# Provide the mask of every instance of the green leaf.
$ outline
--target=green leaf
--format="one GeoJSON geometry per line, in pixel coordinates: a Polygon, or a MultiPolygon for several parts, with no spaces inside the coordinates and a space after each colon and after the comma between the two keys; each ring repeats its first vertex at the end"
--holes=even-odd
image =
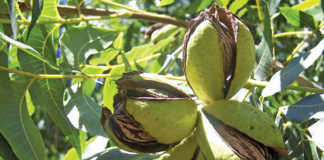
{"type": "Polygon", "coordinates": [[[206,157],[206,159],[210,160],[215,159],[223,159],[230,160],[239,159],[229,147],[224,143],[223,139],[219,133],[217,132],[217,128],[222,126],[223,124],[222,122],[212,117],[207,117],[204,112],[198,112],[200,113],[198,117],[198,123],[197,134],[198,134],[197,138],[200,148],[202,152],[206,157]]]}
{"type": "MultiPolygon", "coordinates": [[[[29,90],[34,105],[39,106],[42,111],[48,114],[53,121],[61,130],[65,136],[67,136],[74,147],[77,148],[78,153],[81,155],[81,149],[78,131],[74,128],[68,119],[64,110],[63,102],[63,98],[65,86],[64,80],[60,79],[37,79],[31,86],[29,90]]],[[[38,49],[40,51],[36,51],[45,54],[41,56],[45,56],[51,63],[56,64],[56,53],[53,45],[50,41],[46,41],[44,51],[42,51],[42,47],[45,42],[45,36],[50,32],[46,32],[47,30],[51,30],[53,26],[36,25],[30,35],[30,37],[27,43],[32,46],[38,49]]],[[[39,63],[37,59],[20,52],[24,52],[21,50],[19,50],[18,57],[21,67],[23,71],[41,74],[60,74],[60,72],[54,70],[43,63],[39,63]]],[[[53,39],[58,39],[57,35],[53,34],[53,39]]]]}
{"type": "Polygon", "coordinates": [[[300,122],[304,121],[308,119],[315,114],[324,111],[324,93],[320,94],[314,94],[304,98],[298,102],[288,107],[282,109],[285,110],[286,117],[290,120],[294,122],[300,122]]]}
{"type": "Polygon", "coordinates": [[[119,32],[103,28],[99,28],[89,25],[84,25],[82,26],[73,26],[70,28],[63,34],[60,42],[62,50],[62,53],[65,57],[69,65],[78,68],[80,64],[83,64],[86,59],[86,55],[97,53],[109,47],[116,38],[119,32]]]}
{"type": "Polygon", "coordinates": [[[256,49],[256,58],[257,64],[254,70],[254,78],[258,80],[266,80],[271,74],[272,62],[272,58],[271,51],[264,37],[262,37],[262,39],[256,49]]]}
{"type": "Polygon", "coordinates": [[[0,132],[5,138],[8,142],[19,159],[41,160],[46,159],[45,146],[39,130],[35,125],[33,121],[29,115],[27,110],[25,101],[24,100],[25,92],[28,87],[32,82],[32,80],[30,81],[19,82],[17,81],[12,82],[6,81],[1,81],[0,94],[0,101],[2,104],[0,115],[2,119],[0,123],[0,132]]]}
{"type": "Polygon", "coordinates": [[[309,52],[307,52],[295,58],[283,69],[279,71],[273,75],[270,81],[267,85],[263,90],[262,92],[262,96],[267,97],[265,96],[270,96],[282,90],[288,85],[292,83],[298,76],[300,73],[312,65],[324,52],[324,40],[322,40],[309,52]]]}
{"type": "MultiPolygon", "coordinates": [[[[188,9],[188,12],[197,13],[202,10],[208,7],[213,1],[214,0],[205,0],[197,1],[198,0],[194,1],[193,2],[188,9]]],[[[216,0],[216,1],[218,5],[223,6],[223,4],[221,0],[216,0]]]]}
{"type": "Polygon", "coordinates": [[[21,42],[17,41],[13,39],[12,39],[4,34],[0,32],[0,40],[7,42],[19,48],[19,49],[23,51],[24,52],[20,54],[22,54],[26,53],[37,59],[42,62],[46,63],[47,65],[53,69],[58,70],[59,70],[58,67],[53,64],[50,63],[47,59],[40,55],[40,53],[36,50],[30,46],[21,42]]]}
{"type": "Polygon", "coordinates": [[[179,32],[179,27],[178,27],[174,25],[169,24],[167,25],[166,25],[159,29],[154,31],[151,36],[151,41],[155,44],[159,42],[159,41],[167,38],[174,35],[173,33],[175,32],[179,32]]]}
{"type": "MultiPolygon", "coordinates": [[[[144,59],[156,53],[160,53],[160,52],[164,53],[167,48],[171,46],[169,45],[174,42],[174,37],[178,32],[174,32],[166,39],[164,39],[158,42],[157,44],[151,43],[139,46],[133,47],[132,50],[124,54],[129,62],[131,63],[135,61],[140,59],[144,59]]],[[[143,64],[140,65],[144,68],[144,69],[152,63],[142,62],[143,64]]],[[[122,57],[118,57],[118,63],[122,63],[123,61],[122,57]]],[[[133,64],[130,65],[133,67],[133,64]]]]}
{"type": "MultiPolygon", "coordinates": [[[[79,123],[78,128],[80,129],[85,128],[87,132],[87,133],[91,133],[93,135],[97,135],[106,136],[106,135],[102,128],[100,124],[101,108],[101,106],[100,106],[94,102],[91,98],[85,95],[81,88],[78,88],[76,93],[72,93],[71,98],[67,106],[70,107],[76,107],[78,112],[79,117],[80,118],[76,119],[79,123]]],[[[73,118],[76,118],[77,116],[73,116],[73,118]]]]}
{"type": "Polygon", "coordinates": [[[157,4],[158,7],[160,7],[172,4],[172,2],[173,4],[175,0],[160,0],[157,4]]]}
{"type": "MultiPolygon", "coordinates": [[[[6,47],[7,49],[7,47],[6,43],[1,43],[0,41],[0,66],[3,67],[8,67],[8,54],[6,53],[7,51],[6,47]]],[[[9,75],[7,71],[4,71],[0,70],[0,80],[9,80],[9,75]]]]}
{"type": "Polygon", "coordinates": [[[2,156],[5,160],[18,160],[18,159],[10,146],[4,137],[0,134],[0,160],[2,156]]]}
{"type": "Polygon", "coordinates": [[[234,0],[236,1],[232,2],[231,6],[230,4],[229,10],[230,10],[234,13],[235,13],[245,5],[247,4],[248,0],[234,0]]]}
{"type": "Polygon", "coordinates": [[[293,9],[292,9],[289,7],[282,7],[281,9],[280,7],[280,12],[286,19],[291,25],[298,27],[309,27],[313,29],[315,29],[317,26],[317,22],[312,15],[310,15],[304,12],[293,9]]]}
{"type": "Polygon", "coordinates": [[[271,73],[270,71],[272,63],[273,47],[271,23],[270,12],[269,14],[268,4],[263,0],[259,1],[261,2],[259,7],[261,7],[260,10],[262,11],[263,15],[262,22],[263,20],[263,32],[262,39],[256,50],[256,54],[257,66],[254,71],[255,73],[254,77],[258,80],[266,80],[271,73]]]}
{"type": "MultiPolygon", "coordinates": [[[[261,9],[263,13],[263,26],[264,24],[263,29],[263,35],[268,46],[270,51],[271,54],[273,49],[272,32],[272,26],[270,14],[269,7],[267,3],[266,4],[265,0],[261,0],[261,9]]],[[[272,57],[272,54],[271,55],[272,57]]]]}
{"type": "MultiPolygon", "coordinates": [[[[198,12],[204,9],[210,5],[213,1],[214,0],[202,0],[200,4],[200,5],[197,6],[196,12],[198,12]]],[[[220,0],[215,0],[218,4],[222,6],[222,1],[220,0]]]]}

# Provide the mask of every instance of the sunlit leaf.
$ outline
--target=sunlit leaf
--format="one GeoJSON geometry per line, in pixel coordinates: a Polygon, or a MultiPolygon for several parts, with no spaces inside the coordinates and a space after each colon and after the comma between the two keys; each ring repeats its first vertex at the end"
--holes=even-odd
{"type": "Polygon", "coordinates": [[[175,0],[159,0],[159,3],[158,1],[157,6],[161,7],[164,6],[169,5],[173,3],[174,3],[175,0]]]}
{"type": "Polygon", "coordinates": [[[121,32],[114,41],[113,44],[114,48],[119,49],[117,50],[122,50],[123,48],[123,34],[124,36],[123,32],[121,32]]]}
{"type": "Polygon", "coordinates": [[[302,3],[298,3],[298,4],[293,6],[292,9],[300,10],[303,11],[307,9],[315,6],[319,4],[320,4],[320,0],[306,0],[304,1],[300,2],[302,3]]]}
{"type": "Polygon", "coordinates": [[[33,115],[35,111],[35,107],[33,103],[29,92],[27,90],[26,93],[25,97],[27,109],[30,116],[32,116],[33,115]]]}
{"type": "Polygon", "coordinates": [[[118,95],[118,90],[117,85],[115,81],[122,77],[108,77],[110,78],[106,78],[104,87],[103,92],[103,99],[104,107],[107,107],[113,114],[114,110],[113,104],[114,102],[114,97],[117,93],[118,95]]]}
{"type": "Polygon", "coordinates": [[[317,26],[317,22],[313,17],[313,16],[301,11],[296,10],[289,7],[283,7],[279,9],[281,13],[291,25],[293,25],[297,27],[312,27],[310,28],[315,29],[317,26]]]}
{"type": "Polygon", "coordinates": [[[234,13],[235,13],[241,8],[245,5],[247,4],[248,0],[236,0],[232,2],[229,8],[229,10],[230,10],[234,13]]]}
{"type": "Polygon", "coordinates": [[[112,60],[118,55],[119,51],[120,50],[115,49],[112,47],[110,48],[109,48],[105,50],[100,52],[94,57],[90,59],[89,63],[95,65],[102,64],[109,65],[112,60]]]}
{"type": "Polygon", "coordinates": [[[39,19],[40,23],[42,21],[52,21],[50,20],[55,21],[60,20],[61,18],[57,9],[57,2],[59,1],[53,0],[41,0],[44,1],[43,4],[43,8],[40,16],[39,19]]]}
{"type": "MultiPolygon", "coordinates": [[[[137,60],[143,60],[148,58],[152,56],[154,56],[154,54],[162,52],[162,53],[166,53],[165,52],[170,45],[174,42],[174,36],[179,32],[175,32],[167,38],[160,41],[156,44],[151,43],[135,47],[132,48],[132,50],[126,53],[125,54],[125,55],[127,59],[130,63],[131,67],[134,68],[133,65],[135,65],[134,62],[135,60],[142,68],[147,69],[145,68],[151,64],[152,63],[147,63],[151,61],[145,60],[147,61],[142,61],[142,63],[137,62],[137,60]]],[[[118,63],[123,63],[122,58],[120,55],[118,58],[118,63]]]]}
{"type": "Polygon", "coordinates": [[[307,52],[295,58],[283,69],[274,74],[271,79],[267,86],[263,89],[262,94],[262,96],[267,97],[265,96],[270,96],[280,91],[290,84],[297,78],[299,74],[313,64],[318,57],[320,57],[324,52],[324,40],[323,40],[318,43],[316,47],[315,47],[309,52],[307,52]]]}

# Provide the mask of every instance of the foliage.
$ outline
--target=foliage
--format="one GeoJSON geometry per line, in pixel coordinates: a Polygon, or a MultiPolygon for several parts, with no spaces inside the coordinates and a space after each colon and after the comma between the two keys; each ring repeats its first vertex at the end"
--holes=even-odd
{"type": "MultiPolygon", "coordinates": [[[[230,10],[243,20],[249,27],[254,36],[257,58],[253,75],[244,88],[235,96],[236,100],[248,102],[275,118],[284,136],[289,159],[324,159],[323,129],[324,117],[319,113],[324,111],[324,65],[323,61],[324,39],[324,4],[323,0],[287,1],[274,0],[270,1],[262,0],[249,1],[245,0],[177,0],[134,0],[130,1],[120,0],[111,1],[107,0],[90,1],[80,0],[38,0],[28,1],[0,0],[0,118],[0,159],[124,159],[155,159],[163,153],[153,154],[136,154],[125,152],[115,147],[105,134],[99,123],[102,105],[112,104],[112,96],[115,92],[114,81],[124,73],[133,70],[159,74],[181,83],[188,93],[192,93],[185,81],[181,62],[182,42],[188,21],[196,16],[213,2],[230,10]],[[154,27],[150,27],[158,21],[178,26],[164,33],[167,34],[153,40],[154,27]],[[152,39],[143,36],[149,37],[153,31],[152,39]]],[[[208,145],[209,138],[204,145],[208,145]]]]}

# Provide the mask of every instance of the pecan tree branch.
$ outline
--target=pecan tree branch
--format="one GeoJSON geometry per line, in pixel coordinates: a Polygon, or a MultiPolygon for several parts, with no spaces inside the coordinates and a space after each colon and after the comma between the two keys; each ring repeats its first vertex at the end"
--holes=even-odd
{"type": "MultiPolygon", "coordinates": [[[[165,15],[156,14],[147,12],[147,13],[127,11],[115,10],[108,9],[110,10],[95,8],[97,9],[81,8],[80,11],[82,14],[92,16],[107,16],[119,14],[126,12],[128,16],[123,16],[123,18],[129,18],[145,20],[164,23],[177,25],[177,26],[186,28],[188,23],[187,21],[176,19],[176,18],[165,15]]],[[[61,16],[69,16],[78,14],[78,11],[76,7],[72,6],[61,5],[57,5],[57,7],[58,11],[61,16]]],[[[27,12],[32,10],[32,8],[27,4],[23,2],[18,2],[21,11],[23,12],[27,12]]],[[[0,14],[0,17],[8,17],[8,14],[0,14]]]]}

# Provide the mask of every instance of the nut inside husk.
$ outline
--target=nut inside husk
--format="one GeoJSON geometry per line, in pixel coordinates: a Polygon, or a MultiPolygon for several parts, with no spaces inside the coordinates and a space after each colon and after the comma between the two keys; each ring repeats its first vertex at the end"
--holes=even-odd
{"type": "Polygon", "coordinates": [[[196,117],[196,104],[183,92],[172,85],[166,83],[162,83],[164,80],[153,78],[144,78],[137,72],[126,73],[121,79],[116,81],[119,90],[118,94],[114,96],[114,111],[113,115],[107,108],[104,107],[101,121],[102,125],[110,138],[121,148],[129,151],[149,153],[166,150],[171,146],[175,145],[191,132],[194,126],[196,117]]]}

